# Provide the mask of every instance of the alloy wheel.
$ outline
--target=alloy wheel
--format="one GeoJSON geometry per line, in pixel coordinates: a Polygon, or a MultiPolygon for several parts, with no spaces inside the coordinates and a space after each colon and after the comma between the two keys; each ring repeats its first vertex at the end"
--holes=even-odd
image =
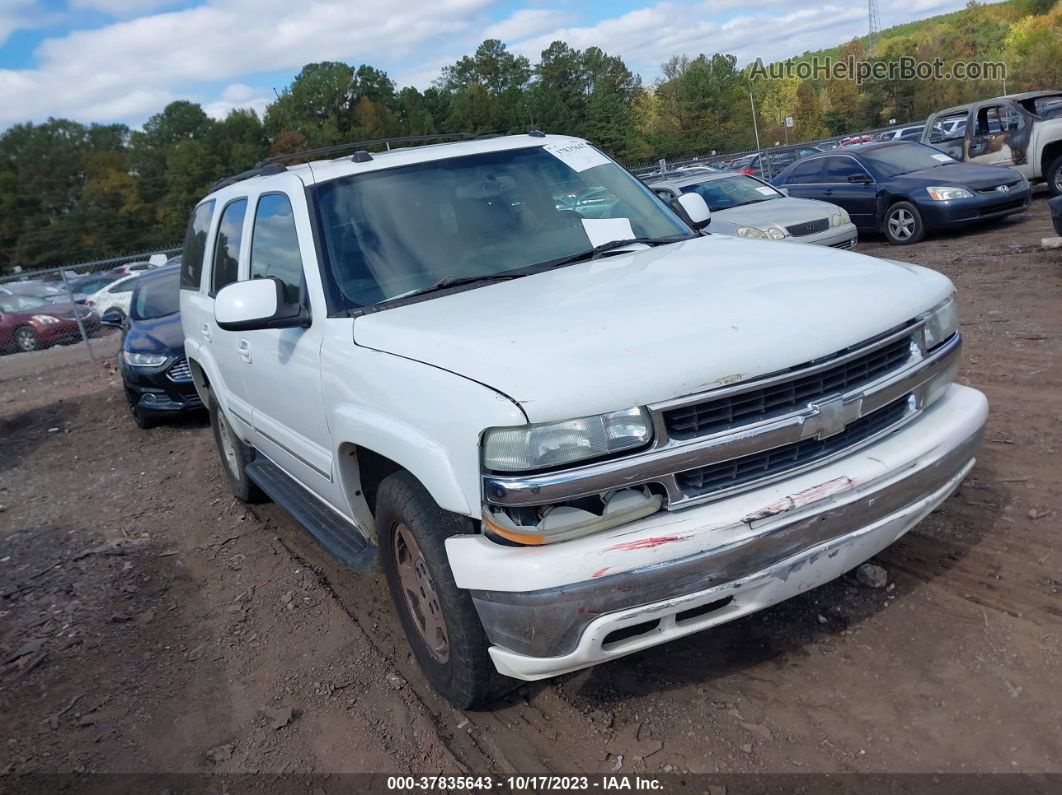
{"type": "Polygon", "coordinates": [[[440,663],[446,663],[449,657],[449,645],[446,625],[437,593],[421,549],[409,528],[403,523],[398,523],[393,530],[394,557],[407,608],[419,633],[432,657],[440,663]]]}
{"type": "Polygon", "coordinates": [[[37,346],[37,341],[35,333],[30,329],[23,327],[15,331],[15,342],[19,350],[26,352],[35,350],[37,346]]]}
{"type": "Polygon", "coordinates": [[[890,232],[896,239],[903,240],[909,239],[914,235],[915,219],[912,213],[902,208],[890,214],[888,222],[890,232]]]}

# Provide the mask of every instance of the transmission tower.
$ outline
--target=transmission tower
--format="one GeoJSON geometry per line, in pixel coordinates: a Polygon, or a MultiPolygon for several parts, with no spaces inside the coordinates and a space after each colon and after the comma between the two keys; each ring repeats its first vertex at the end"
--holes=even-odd
{"type": "Polygon", "coordinates": [[[867,56],[873,56],[877,40],[881,28],[877,0],[868,0],[868,33],[867,56]]]}

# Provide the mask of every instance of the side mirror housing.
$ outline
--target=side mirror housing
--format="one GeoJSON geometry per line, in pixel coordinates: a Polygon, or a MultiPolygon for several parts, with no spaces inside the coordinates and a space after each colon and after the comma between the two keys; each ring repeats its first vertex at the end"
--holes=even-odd
{"type": "Polygon", "coordinates": [[[680,194],[676,200],[690,224],[696,230],[702,230],[710,224],[711,218],[710,209],[702,196],[694,192],[680,194]]]}
{"type": "Polygon", "coordinates": [[[215,297],[214,315],[219,328],[229,331],[245,331],[282,328],[307,327],[310,321],[309,314],[302,304],[286,304],[283,283],[274,277],[230,283],[220,290],[215,297]]]}
{"type": "Polygon", "coordinates": [[[118,310],[113,308],[104,312],[99,319],[102,325],[120,328],[122,327],[124,320],[122,313],[118,310]]]}
{"type": "Polygon", "coordinates": [[[774,186],[776,190],[786,196],[790,196],[790,190],[786,187],[774,186]]]}

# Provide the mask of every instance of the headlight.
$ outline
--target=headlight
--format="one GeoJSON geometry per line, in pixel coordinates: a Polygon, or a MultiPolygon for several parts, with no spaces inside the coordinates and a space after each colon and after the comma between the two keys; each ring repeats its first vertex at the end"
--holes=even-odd
{"type": "Polygon", "coordinates": [[[969,191],[963,188],[942,186],[932,186],[926,188],[930,198],[936,201],[945,201],[959,199],[973,198],[973,194],[969,191]]]}
{"type": "Polygon", "coordinates": [[[781,240],[788,236],[788,233],[783,229],[777,226],[772,225],[766,230],[769,238],[776,240],[781,240]]]}
{"type": "Polygon", "coordinates": [[[484,464],[490,471],[515,472],[543,469],[607,455],[644,446],[652,437],[652,428],[647,412],[640,407],[626,410],[558,422],[534,424],[515,427],[500,427],[488,429],[483,436],[484,464]]]}
{"type": "Polygon", "coordinates": [[[146,353],[142,353],[123,351],[123,358],[127,365],[138,367],[158,367],[166,363],[169,357],[162,354],[146,353]]]}
{"type": "Polygon", "coordinates": [[[830,223],[832,227],[838,227],[846,225],[850,222],[850,217],[846,210],[842,208],[838,208],[838,211],[831,216],[830,223]]]}
{"type": "Polygon", "coordinates": [[[49,315],[32,315],[31,320],[44,325],[53,324],[61,322],[59,318],[49,315]]]}
{"type": "Polygon", "coordinates": [[[959,329],[959,319],[956,304],[952,296],[931,311],[926,318],[924,331],[926,351],[934,349],[950,337],[959,329]]]}
{"type": "Polygon", "coordinates": [[[754,239],[767,239],[767,233],[761,229],[754,227],[740,227],[736,230],[738,236],[754,239]]]}

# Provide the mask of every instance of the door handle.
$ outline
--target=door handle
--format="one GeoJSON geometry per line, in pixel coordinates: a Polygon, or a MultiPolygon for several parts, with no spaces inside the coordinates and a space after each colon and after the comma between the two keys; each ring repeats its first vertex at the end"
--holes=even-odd
{"type": "Polygon", "coordinates": [[[246,338],[241,338],[238,343],[238,349],[240,358],[247,363],[251,363],[252,359],[250,342],[246,338]]]}
{"type": "Polygon", "coordinates": [[[206,322],[201,325],[201,332],[204,339],[209,343],[212,339],[212,333],[210,327],[206,322]]]}
{"type": "Polygon", "coordinates": [[[823,191],[823,195],[828,196],[832,196],[833,194],[833,190],[831,189],[827,189],[823,191]]]}

